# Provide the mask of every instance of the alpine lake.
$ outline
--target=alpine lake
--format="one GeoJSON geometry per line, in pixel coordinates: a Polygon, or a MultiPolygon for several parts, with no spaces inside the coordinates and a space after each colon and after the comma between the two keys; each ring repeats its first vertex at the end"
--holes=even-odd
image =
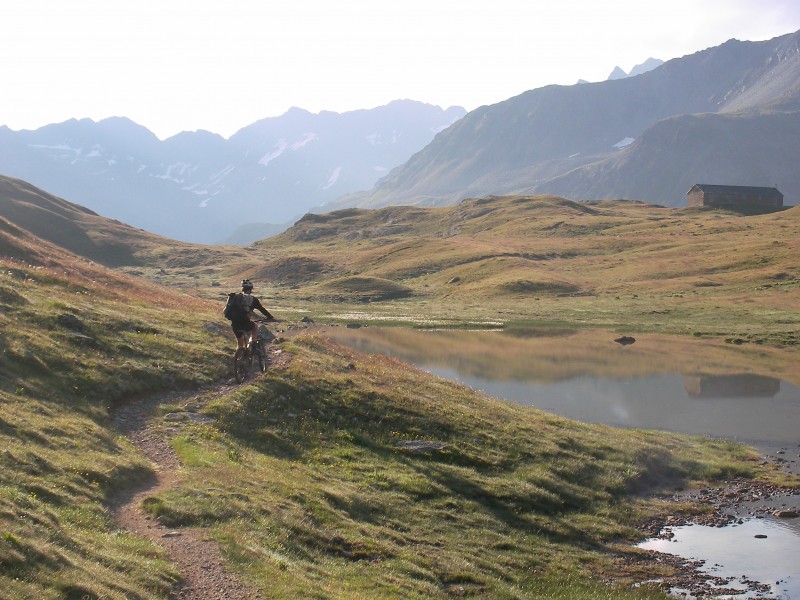
{"type": "MultiPolygon", "coordinates": [[[[494,397],[585,422],[725,438],[755,447],[768,460],[774,460],[793,473],[800,473],[800,352],[796,347],[776,348],[715,339],[643,334],[617,343],[620,334],[597,330],[541,329],[478,330],[474,331],[368,327],[353,325],[326,328],[325,333],[334,341],[364,353],[389,355],[439,376],[456,381],[494,397]]],[[[670,527],[669,532],[641,543],[640,547],[698,562],[698,572],[723,583],[712,597],[800,599],[800,520],[746,512],[730,524],[721,527],[692,524],[670,527]]],[[[795,513],[800,507],[800,494],[779,499],[776,508],[795,513]]],[[[673,596],[693,599],[692,591],[673,587],[673,596]]]]}

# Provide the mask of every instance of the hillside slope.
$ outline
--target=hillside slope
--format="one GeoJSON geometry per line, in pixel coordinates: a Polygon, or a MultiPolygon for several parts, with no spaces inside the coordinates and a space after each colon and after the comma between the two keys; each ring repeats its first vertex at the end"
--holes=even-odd
{"type": "Polygon", "coordinates": [[[110,267],[133,266],[148,266],[160,268],[185,264],[213,266],[244,255],[240,248],[209,247],[170,240],[101,216],[86,208],[50,194],[22,180],[0,176],[0,216],[19,228],[70,252],[110,267]]]}
{"type": "MultiPolygon", "coordinates": [[[[207,384],[224,375],[228,364],[225,339],[206,327],[206,305],[188,295],[113,271],[42,239],[0,217],[0,445],[0,596],[7,598],[101,598],[130,599],[167,598],[179,575],[157,547],[115,528],[104,505],[110,494],[152,477],[151,466],[109,427],[109,415],[116,405],[156,391],[207,384]]],[[[65,203],[49,206],[63,227],[73,214],[92,222],[90,214],[65,203]]]]}
{"type": "Polygon", "coordinates": [[[672,209],[629,201],[577,202],[550,196],[509,196],[466,200],[451,208],[393,207],[375,210],[347,209],[322,215],[307,215],[286,233],[256,245],[250,276],[280,285],[278,295],[285,303],[326,303],[328,312],[346,314],[369,302],[369,312],[390,319],[445,322],[491,322],[497,324],[518,321],[585,324],[628,329],[642,328],[685,333],[711,331],[750,335],[795,344],[800,334],[797,253],[800,249],[800,206],[767,215],[746,216],[712,210],[672,209]]]}
{"type": "Polygon", "coordinates": [[[678,204],[677,199],[684,199],[693,183],[707,181],[724,182],[728,185],[749,185],[756,181],[769,187],[777,186],[784,195],[786,204],[797,204],[800,199],[800,179],[795,178],[795,157],[800,155],[800,112],[778,112],[762,114],[701,114],[680,116],[661,121],[643,133],[639,139],[609,158],[577,168],[543,183],[532,186],[532,192],[554,194],[571,198],[637,198],[646,188],[648,201],[669,206],[678,204]]]}
{"type": "MultiPolygon", "coordinates": [[[[578,168],[612,158],[633,141],[651,135],[649,130],[658,124],[664,145],[657,146],[665,160],[657,160],[655,150],[642,159],[650,169],[626,188],[581,186],[580,200],[603,199],[619,190],[628,192],[624,197],[678,206],[685,205],[685,193],[696,181],[683,177],[667,187],[660,183],[680,174],[672,156],[686,150],[669,144],[681,131],[665,134],[662,130],[702,122],[675,120],[681,116],[702,113],[753,113],[796,112],[800,107],[800,32],[762,42],[743,42],[732,40],[720,46],[669,61],[655,69],[635,77],[590,84],[546,87],[532,90],[498,104],[477,109],[433,139],[431,143],[375,185],[372,191],[340,198],[331,208],[350,206],[374,207],[402,204],[439,205],[453,203],[470,196],[550,190],[548,182],[578,168]]],[[[752,141],[732,127],[726,137],[712,137],[706,142],[713,151],[695,157],[697,172],[716,173],[746,172],[753,155],[743,150],[740,154],[725,153],[729,146],[747,149],[759,144],[766,152],[757,159],[763,164],[796,153],[796,142],[757,131],[752,141]]],[[[790,192],[790,199],[800,187],[796,169],[762,174],[770,180],[749,180],[750,185],[776,185],[790,192]]],[[[700,139],[705,132],[700,127],[688,135],[700,139]]],[[[616,162],[605,165],[609,181],[616,162]]],[[[623,174],[613,173],[613,179],[622,182],[623,174]]],[[[635,154],[639,148],[630,148],[629,154],[635,154]]]]}

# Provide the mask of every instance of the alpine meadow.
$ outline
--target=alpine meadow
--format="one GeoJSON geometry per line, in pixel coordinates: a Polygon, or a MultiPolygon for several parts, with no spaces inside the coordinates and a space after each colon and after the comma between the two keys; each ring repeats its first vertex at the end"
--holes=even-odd
{"type": "Polygon", "coordinates": [[[458,381],[444,366],[438,373],[372,350],[369,341],[411,348],[411,333],[431,332],[420,358],[454,355],[463,372],[512,381],[560,382],[575,378],[673,374],[754,376],[794,390],[800,386],[800,183],[794,163],[800,92],[800,32],[763,42],[731,42],[623,79],[543,88],[464,114],[405,101],[373,114],[312,116],[296,108],[286,122],[260,122],[228,142],[202,131],[163,143],[147,138],[147,158],[118,130],[114,148],[88,139],[120,122],[63,124],[34,132],[0,131],[0,256],[0,599],[16,600],[295,599],[663,599],[687,592],[694,597],[777,597],[794,572],[769,582],[746,581],[743,592],[700,561],[640,547],[646,539],[671,540],[682,525],[735,526],[757,517],[785,524],[800,511],[799,442],[776,457],[736,438],[584,422],[486,393],[458,381]],[[265,323],[266,372],[253,367],[241,384],[234,377],[235,336],[222,314],[225,299],[247,279],[278,323],[265,323]],[[782,188],[781,206],[687,206],[684,195],[695,184],[782,188]],[[404,137],[390,119],[405,106],[417,117],[402,116],[415,142],[380,152],[392,164],[375,170],[364,133],[382,118],[381,141],[404,137]],[[211,240],[218,224],[250,245],[195,243],[140,230],[137,219],[194,239],[211,240]],[[93,189],[104,210],[57,190],[93,189]],[[333,161],[350,146],[358,177],[333,161]],[[274,203],[279,219],[238,217],[254,206],[269,214],[274,203]],[[352,346],[336,341],[336,332],[363,334],[352,346]],[[289,196],[303,197],[302,216],[287,222],[295,208],[289,196]],[[211,181],[221,195],[194,193],[211,181]],[[270,197],[265,180],[283,190],[270,197]],[[304,179],[303,164],[320,180],[304,179]]]}

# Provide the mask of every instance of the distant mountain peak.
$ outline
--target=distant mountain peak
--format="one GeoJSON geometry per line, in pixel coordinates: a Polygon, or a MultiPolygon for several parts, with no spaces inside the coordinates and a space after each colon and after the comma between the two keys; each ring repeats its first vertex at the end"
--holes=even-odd
{"type": "Polygon", "coordinates": [[[609,76],[607,80],[611,81],[612,80],[622,79],[643,74],[656,68],[665,63],[663,60],[650,57],[643,62],[633,67],[629,73],[627,73],[617,65],[609,76]]]}
{"type": "Polygon", "coordinates": [[[616,65],[606,80],[612,81],[611,80],[623,79],[629,76],[628,74],[618,66],[616,65]]]}
{"type": "Polygon", "coordinates": [[[633,67],[633,68],[628,74],[629,77],[631,77],[645,73],[654,69],[662,65],[665,61],[651,57],[643,62],[633,67]]]}

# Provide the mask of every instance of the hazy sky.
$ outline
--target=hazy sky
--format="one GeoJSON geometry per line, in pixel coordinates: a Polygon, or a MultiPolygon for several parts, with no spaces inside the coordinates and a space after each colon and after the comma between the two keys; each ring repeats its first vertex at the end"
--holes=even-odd
{"type": "Polygon", "coordinates": [[[579,79],[604,81],[616,64],[627,71],[650,56],[667,60],[723,43],[727,39],[764,40],[800,29],[800,0],[336,0],[0,0],[2,83],[0,90],[0,122],[18,131],[72,118],[126,116],[148,128],[162,139],[183,130],[205,129],[227,136],[263,117],[280,115],[293,105],[315,112],[326,110],[340,112],[383,105],[394,99],[408,98],[442,106],[460,105],[470,110],[552,83],[573,84],[579,79]]]}

